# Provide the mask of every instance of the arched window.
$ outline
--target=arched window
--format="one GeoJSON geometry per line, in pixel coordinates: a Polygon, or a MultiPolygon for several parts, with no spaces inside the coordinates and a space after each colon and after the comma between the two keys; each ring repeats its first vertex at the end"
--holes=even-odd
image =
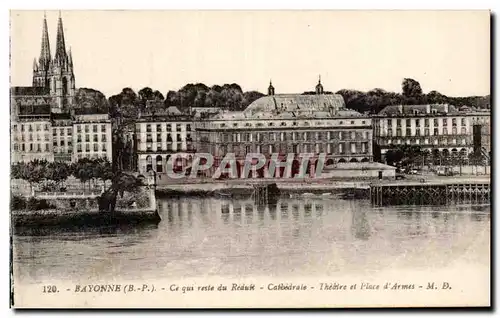
{"type": "Polygon", "coordinates": [[[157,155],[156,158],[156,170],[158,173],[162,173],[163,171],[163,166],[162,157],[161,155],[157,155]]]}
{"type": "Polygon", "coordinates": [[[357,162],[359,161],[355,158],[353,158],[349,161],[352,162],[357,162]]]}
{"type": "Polygon", "coordinates": [[[153,169],[152,164],[152,157],[148,155],[146,158],[146,171],[152,170],[153,169]]]}
{"type": "Polygon", "coordinates": [[[347,161],[343,158],[341,158],[341,160],[340,158],[338,162],[340,163],[344,163],[347,161]]]}
{"type": "Polygon", "coordinates": [[[62,95],[66,95],[68,90],[68,85],[67,78],[65,77],[63,77],[62,82],[62,95]]]}
{"type": "Polygon", "coordinates": [[[368,158],[364,158],[360,161],[363,162],[369,162],[369,159],[368,158]]]}

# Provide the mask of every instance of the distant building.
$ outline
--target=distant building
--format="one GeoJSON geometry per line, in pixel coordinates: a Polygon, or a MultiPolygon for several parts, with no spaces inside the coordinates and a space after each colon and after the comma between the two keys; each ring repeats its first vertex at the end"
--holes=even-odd
{"type": "MultiPolygon", "coordinates": [[[[196,121],[197,143],[197,151],[204,153],[211,153],[214,157],[214,169],[218,167],[222,159],[228,153],[235,153],[239,165],[243,165],[246,155],[252,153],[262,153],[267,159],[273,154],[278,154],[283,157],[291,153],[298,157],[301,153],[312,153],[314,162],[320,153],[325,153],[327,165],[346,162],[369,162],[373,160],[372,151],[372,131],[371,118],[354,111],[346,109],[342,95],[323,94],[323,86],[319,81],[314,95],[286,94],[276,94],[271,82],[268,91],[269,95],[260,98],[251,103],[244,111],[222,112],[204,120],[196,121]]],[[[261,170],[254,173],[254,177],[265,177],[267,173],[267,166],[261,170]]],[[[314,171],[312,162],[310,171],[314,171]]]]}
{"type": "Polygon", "coordinates": [[[74,160],[78,160],[84,158],[106,158],[112,163],[112,135],[111,122],[108,114],[88,114],[74,116],[73,123],[73,133],[74,139],[73,156],[74,160]]]}
{"type": "MultiPolygon", "coordinates": [[[[171,155],[178,152],[191,153],[195,152],[194,143],[194,129],[191,116],[182,113],[175,107],[170,107],[161,112],[147,113],[142,113],[136,123],[135,138],[136,149],[138,162],[137,170],[141,173],[145,173],[151,169],[160,174],[165,174],[167,171],[167,163],[171,155]]],[[[180,158],[174,164],[174,169],[180,169],[187,164],[188,157],[184,159],[180,158]]]]}
{"type": "Polygon", "coordinates": [[[112,161],[111,125],[108,114],[74,115],[75,97],[75,78],[71,52],[66,50],[62,19],[60,16],[58,22],[56,45],[56,51],[53,59],[51,54],[46,17],[43,21],[40,57],[33,62],[33,78],[31,87],[11,87],[11,162],[27,162],[38,159],[69,162],[84,158],[91,158],[104,157],[112,161]]]}
{"type": "MultiPolygon", "coordinates": [[[[473,112],[467,109],[459,110],[452,105],[442,104],[434,104],[430,105],[406,105],[388,106],[373,117],[374,135],[374,141],[379,147],[383,161],[388,150],[398,145],[417,145],[431,153],[436,157],[448,158],[452,156],[457,156],[466,159],[473,150],[473,128],[479,122],[489,122],[489,114],[473,112]]],[[[488,147],[490,137],[484,137],[484,145],[488,147]]]]}

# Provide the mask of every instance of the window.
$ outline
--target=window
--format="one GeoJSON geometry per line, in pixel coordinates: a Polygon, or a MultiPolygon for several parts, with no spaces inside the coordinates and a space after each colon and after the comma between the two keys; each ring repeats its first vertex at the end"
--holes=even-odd
{"type": "Polygon", "coordinates": [[[411,126],[411,119],[407,119],[406,122],[406,126],[409,127],[411,126]]]}
{"type": "Polygon", "coordinates": [[[146,132],[151,132],[151,124],[147,124],[146,127],[146,132]]]}
{"type": "Polygon", "coordinates": [[[355,132],[351,132],[351,139],[354,140],[356,139],[356,133],[355,132]]]}
{"type": "Polygon", "coordinates": [[[397,119],[397,125],[398,127],[401,126],[401,119],[397,119]]]}
{"type": "Polygon", "coordinates": [[[65,146],[65,141],[63,140],[60,141],[60,146],[65,146]]]}
{"type": "Polygon", "coordinates": [[[421,126],[420,125],[420,119],[416,119],[415,122],[417,127],[421,126]]]}
{"type": "Polygon", "coordinates": [[[362,153],[366,153],[367,151],[367,143],[363,142],[361,145],[361,151],[362,153]]]}
{"type": "Polygon", "coordinates": [[[463,127],[461,129],[461,134],[464,135],[466,134],[466,129],[467,128],[463,127]]]}
{"type": "Polygon", "coordinates": [[[106,144],[102,144],[102,151],[106,152],[104,151],[108,150],[106,148],[106,144]]]}
{"type": "Polygon", "coordinates": [[[172,129],[171,128],[171,124],[167,124],[166,129],[167,131],[171,131],[172,129]]]}
{"type": "Polygon", "coordinates": [[[303,140],[309,140],[309,133],[308,132],[304,132],[303,136],[303,140]]]}
{"type": "Polygon", "coordinates": [[[23,144],[25,143],[21,144],[21,149],[24,153],[25,149],[25,144],[23,144]]]}
{"type": "Polygon", "coordinates": [[[36,124],[36,131],[40,131],[41,129],[40,124],[36,124]]]}
{"type": "Polygon", "coordinates": [[[353,125],[355,124],[355,121],[353,121],[349,122],[353,125]]]}
{"type": "Polygon", "coordinates": [[[40,141],[41,140],[41,136],[37,134],[37,141],[40,141]]]}
{"type": "Polygon", "coordinates": [[[98,135],[96,134],[93,135],[93,140],[94,142],[98,142],[98,135]]]}
{"type": "Polygon", "coordinates": [[[24,132],[24,124],[21,124],[21,132],[24,132]]]}
{"type": "Polygon", "coordinates": [[[426,128],[425,131],[425,136],[429,136],[430,134],[430,132],[428,128],[426,128]]]}
{"type": "Polygon", "coordinates": [[[388,119],[387,122],[389,127],[393,126],[392,125],[392,119],[388,119]]]}
{"type": "Polygon", "coordinates": [[[406,136],[411,136],[411,128],[406,128],[406,136]]]}
{"type": "Polygon", "coordinates": [[[77,142],[81,142],[82,140],[80,133],[78,136],[77,134],[77,142]]]}
{"type": "Polygon", "coordinates": [[[106,134],[102,134],[101,137],[101,141],[106,142],[106,134]]]}
{"type": "Polygon", "coordinates": [[[101,132],[106,132],[106,125],[104,124],[102,125],[101,126],[101,132]]]}
{"type": "Polygon", "coordinates": [[[88,133],[89,131],[89,125],[84,125],[85,132],[88,133]]]}
{"type": "Polygon", "coordinates": [[[457,134],[457,129],[458,128],[454,127],[452,129],[452,134],[455,135],[457,134]]]}
{"type": "Polygon", "coordinates": [[[443,128],[443,135],[448,135],[448,131],[447,128],[443,128]]]}
{"type": "Polygon", "coordinates": [[[339,140],[342,140],[343,138],[343,133],[341,130],[339,133],[339,140]]]}
{"type": "Polygon", "coordinates": [[[33,135],[31,134],[29,134],[29,141],[33,141],[33,135]]]}
{"type": "Polygon", "coordinates": [[[29,132],[32,132],[33,130],[31,123],[28,127],[29,128],[29,132]]]}
{"type": "Polygon", "coordinates": [[[177,140],[178,141],[182,141],[181,134],[177,134],[176,136],[177,140]]]}
{"type": "Polygon", "coordinates": [[[161,132],[162,128],[161,130],[161,124],[157,124],[156,126],[156,130],[157,132],[161,132]]]}
{"type": "Polygon", "coordinates": [[[162,133],[157,133],[156,136],[156,140],[157,142],[161,142],[162,141],[161,134],[162,133]]]}
{"type": "Polygon", "coordinates": [[[44,124],[44,131],[48,131],[49,130],[48,125],[49,124],[44,124]]]}
{"type": "Polygon", "coordinates": [[[81,125],[78,125],[77,128],[77,133],[81,133],[82,129],[81,130],[81,125]]]}
{"type": "Polygon", "coordinates": [[[33,150],[33,144],[30,143],[29,146],[29,151],[32,152],[33,150]]]}
{"type": "Polygon", "coordinates": [[[93,150],[94,152],[98,152],[98,144],[93,144],[93,150]]]}
{"type": "Polygon", "coordinates": [[[85,135],[85,140],[86,142],[90,142],[90,135],[88,134],[85,135]]]}
{"type": "Polygon", "coordinates": [[[189,124],[186,125],[186,130],[189,131],[191,131],[191,125],[189,124]]]}
{"type": "Polygon", "coordinates": [[[397,136],[402,136],[402,133],[400,128],[398,128],[396,132],[397,136]]]}
{"type": "Polygon", "coordinates": [[[351,143],[351,153],[354,153],[352,154],[356,153],[356,144],[355,143],[351,143]]]}
{"type": "MultiPolygon", "coordinates": [[[[176,127],[176,131],[179,131],[177,132],[181,131],[181,127],[180,124],[177,124],[176,127]]],[[[224,125],[225,128],[225,124],[223,124],[220,126],[224,125]]]]}
{"type": "Polygon", "coordinates": [[[37,152],[41,152],[41,145],[39,144],[37,144],[37,152]]]}
{"type": "Polygon", "coordinates": [[[295,154],[299,152],[298,145],[297,144],[293,144],[292,149],[293,153],[295,153],[295,154]]]}
{"type": "Polygon", "coordinates": [[[461,120],[461,126],[466,126],[466,120],[467,119],[463,118],[461,120]]]}
{"type": "Polygon", "coordinates": [[[439,128],[434,128],[434,135],[438,135],[439,134],[438,129],[439,128]]]}
{"type": "Polygon", "coordinates": [[[452,126],[455,127],[457,126],[457,122],[456,118],[453,118],[452,121],[452,126]]]}
{"type": "Polygon", "coordinates": [[[68,136],[72,135],[72,129],[71,128],[67,128],[67,134],[68,136]]]}
{"type": "Polygon", "coordinates": [[[339,143],[338,147],[339,149],[339,153],[342,154],[344,153],[344,147],[342,143],[339,143]]]}
{"type": "Polygon", "coordinates": [[[146,142],[152,142],[152,136],[149,132],[146,136],[146,142]]]}
{"type": "Polygon", "coordinates": [[[429,127],[429,119],[425,119],[424,122],[425,127],[429,127]]]}
{"type": "Polygon", "coordinates": [[[86,144],[85,150],[86,152],[90,152],[90,144],[86,144]]]}
{"type": "Polygon", "coordinates": [[[49,145],[47,142],[45,145],[45,152],[49,152],[50,151],[49,146],[49,145]]]}
{"type": "Polygon", "coordinates": [[[420,129],[416,129],[415,134],[415,136],[420,136],[420,129]]]}
{"type": "Polygon", "coordinates": [[[388,136],[393,136],[393,130],[392,129],[388,129],[388,136]]]}

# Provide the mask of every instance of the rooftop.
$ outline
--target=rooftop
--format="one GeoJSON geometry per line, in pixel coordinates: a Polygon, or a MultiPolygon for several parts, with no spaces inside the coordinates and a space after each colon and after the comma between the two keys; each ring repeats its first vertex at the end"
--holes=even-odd
{"type": "Polygon", "coordinates": [[[49,88],[43,87],[20,86],[19,86],[14,86],[16,87],[11,87],[11,95],[14,96],[37,96],[50,95],[50,91],[49,88]]]}

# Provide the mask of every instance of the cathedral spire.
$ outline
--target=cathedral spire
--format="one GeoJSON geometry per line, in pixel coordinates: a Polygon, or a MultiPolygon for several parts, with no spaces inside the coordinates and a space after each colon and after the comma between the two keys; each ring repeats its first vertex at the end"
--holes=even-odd
{"type": "Polygon", "coordinates": [[[36,60],[36,58],[34,58],[33,63],[33,71],[36,71],[34,72],[38,71],[38,64],[36,60]]]}
{"type": "Polygon", "coordinates": [[[41,48],[39,60],[40,68],[44,70],[47,70],[50,62],[51,60],[51,56],[49,39],[47,23],[46,16],[44,12],[43,27],[42,31],[41,48]]]}
{"type": "Polygon", "coordinates": [[[69,48],[68,57],[68,63],[71,68],[73,66],[73,62],[72,55],[71,47],[69,48]]]}
{"type": "Polygon", "coordinates": [[[57,30],[56,51],[54,59],[57,63],[62,64],[66,63],[67,61],[67,56],[66,52],[64,35],[62,18],[61,17],[61,12],[59,11],[58,25],[57,30]]]}
{"type": "Polygon", "coordinates": [[[268,95],[272,96],[273,95],[275,94],[275,89],[272,84],[272,80],[271,79],[269,84],[268,91],[268,95]]]}

